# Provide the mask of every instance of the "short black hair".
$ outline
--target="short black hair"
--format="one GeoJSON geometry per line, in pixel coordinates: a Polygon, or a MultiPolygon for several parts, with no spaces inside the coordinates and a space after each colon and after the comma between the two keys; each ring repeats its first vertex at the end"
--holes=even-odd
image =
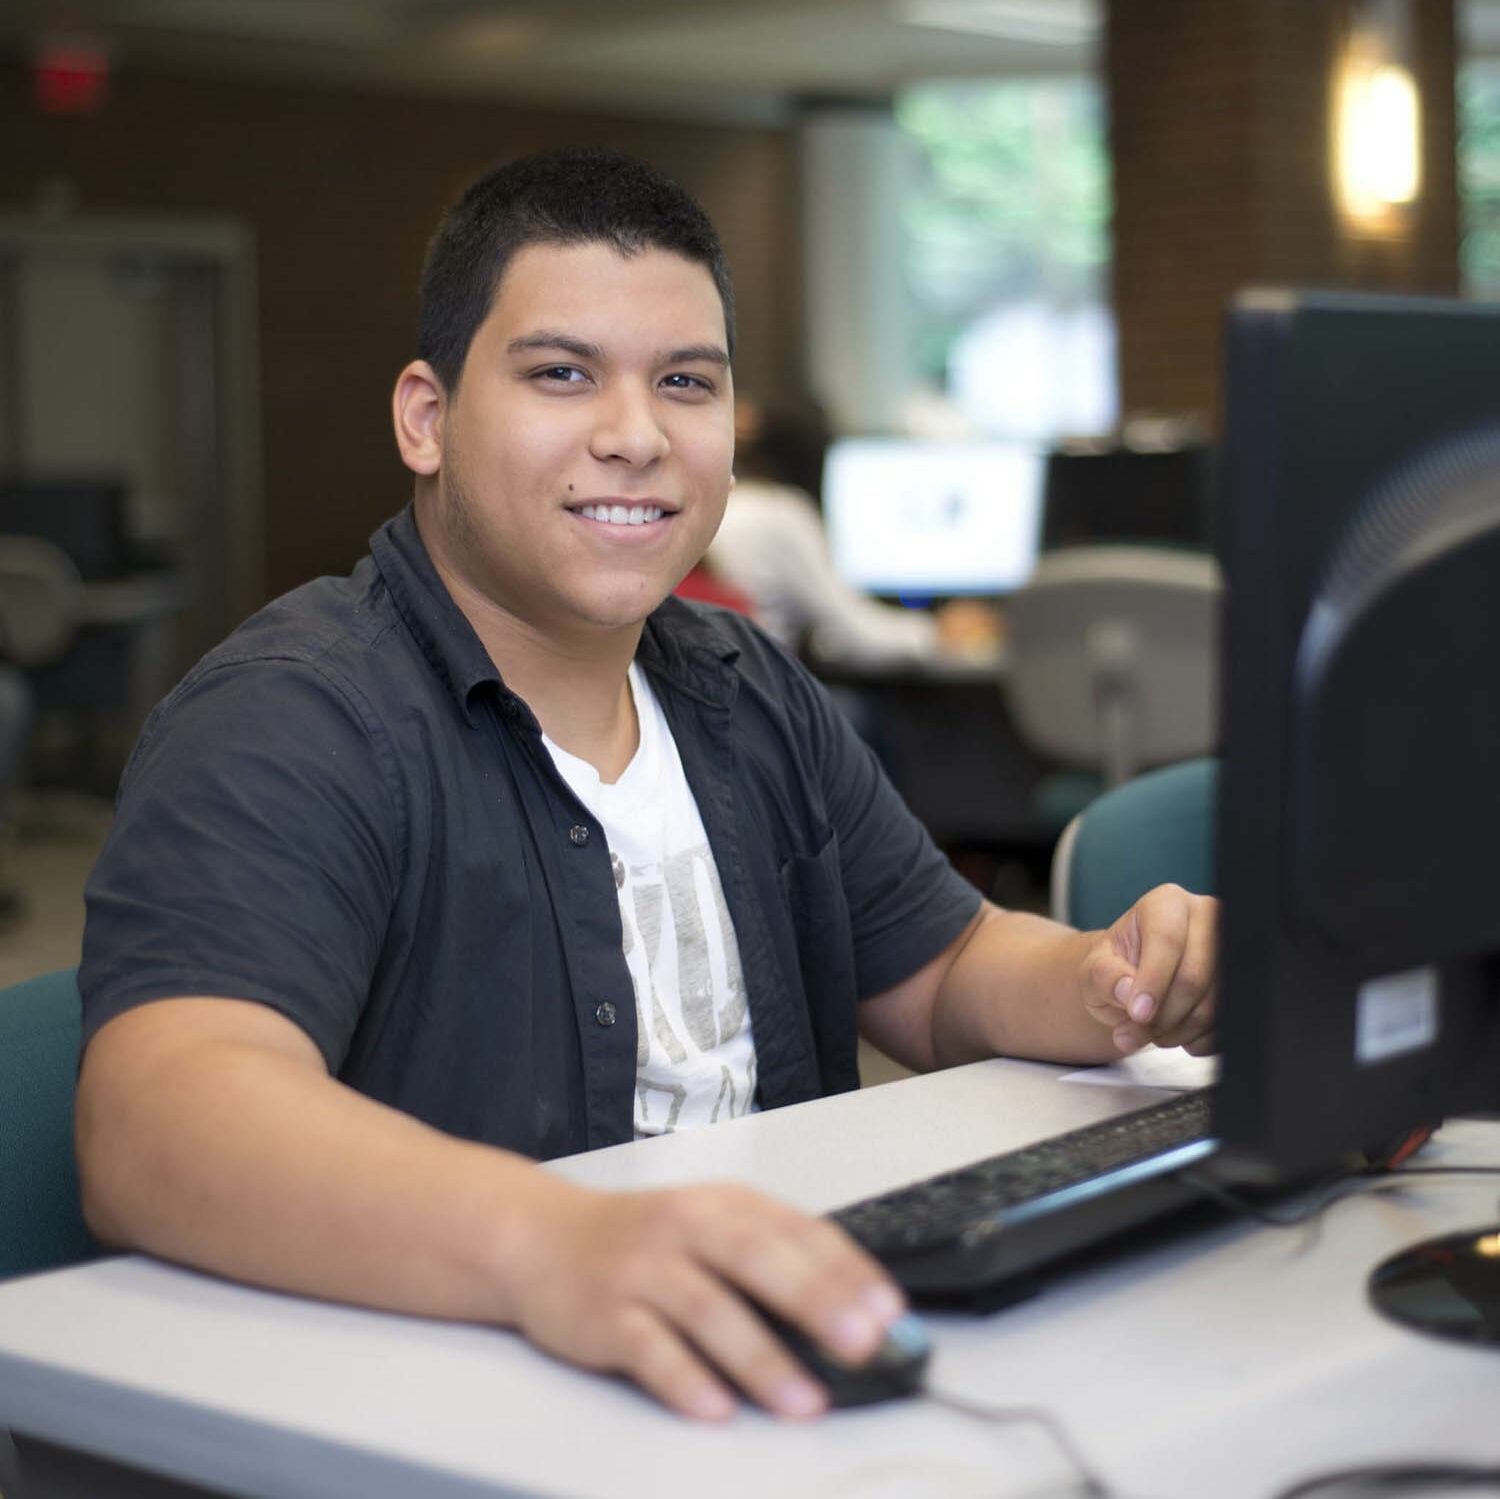
{"type": "Polygon", "coordinates": [[[705,267],[711,274],[723,305],[729,354],[734,354],[735,328],[733,293],[727,259],[708,215],[682,187],[648,164],[615,149],[571,146],[525,156],[487,173],[447,210],[427,250],[420,290],[418,353],[430,365],[446,389],[455,390],[474,335],[488,313],[506,267],[519,250],[532,243],[563,245],[606,243],[628,256],[649,248],[668,250],[705,267]]]}

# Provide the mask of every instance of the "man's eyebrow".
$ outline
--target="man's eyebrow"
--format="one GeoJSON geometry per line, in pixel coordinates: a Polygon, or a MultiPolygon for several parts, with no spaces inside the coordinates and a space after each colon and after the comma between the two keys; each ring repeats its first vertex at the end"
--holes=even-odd
{"type": "MultiPolygon", "coordinates": [[[[603,359],[604,353],[601,347],[559,330],[542,329],[513,339],[507,344],[507,352],[514,355],[537,351],[558,350],[586,360],[603,359]]],[[[706,363],[726,369],[731,362],[724,347],[711,343],[701,343],[667,350],[657,357],[658,364],[706,363]]]]}
{"type": "Polygon", "coordinates": [[[716,344],[696,344],[669,351],[660,362],[667,364],[703,362],[726,368],[730,365],[730,360],[726,350],[716,344]]]}
{"type": "Polygon", "coordinates": [[[514,354],[540,350],[558,349],[583,359],[596,359],[602,357],[602,348],[557,330],[542,329],[530,334],[512,339],[507,346],[507,352],[514,354]]]}

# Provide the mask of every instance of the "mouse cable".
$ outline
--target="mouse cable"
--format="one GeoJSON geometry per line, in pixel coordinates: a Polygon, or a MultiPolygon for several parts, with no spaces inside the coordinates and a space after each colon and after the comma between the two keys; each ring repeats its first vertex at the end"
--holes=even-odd
{"type": "Polygon", "coordinates": [[[1065,1428],[1051,1413],[1040,1407],[1001,1406],[935,1388],[929,1384],[922,1387],[922,1395],[936,1405],[993,1425],[1029,1424],[1042,1426],[1074,1471],[1075,1476],[1070,1488],[1082,1499],[1117,1499],[1116,1494],[1085,1460],[1065,1428]]]}

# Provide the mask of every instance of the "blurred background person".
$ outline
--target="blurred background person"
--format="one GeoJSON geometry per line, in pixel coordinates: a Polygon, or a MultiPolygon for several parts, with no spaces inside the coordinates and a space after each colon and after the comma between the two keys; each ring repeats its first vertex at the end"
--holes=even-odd
{"type": "Polygon", "coordinates": [[[871,667],[929,660],[943,654],[968,652],[994,644],[994,616],[984,606],[962,600],[930,612],[884,604],[851,588],[837,573],[819,509],[823,468],[830,437],[827,420],[816,402],[803,398],[764,403],[742,395],[736,402],[736,479],[723,522],[704,560],[707,574],[746,598],[757,621],[778,640],[818,661],[871,667]]]}

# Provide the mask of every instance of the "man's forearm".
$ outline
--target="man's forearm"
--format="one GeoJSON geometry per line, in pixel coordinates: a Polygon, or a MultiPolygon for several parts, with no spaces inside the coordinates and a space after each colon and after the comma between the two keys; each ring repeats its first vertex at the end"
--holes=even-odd
{"type": "Polygon", "coordinates": [[[1100,939],[1031,913],[1002,910],[986,905],[978,923],[954,961],[934,1001],[932,1016],[933,1050],[939,1067],[1000,1055],[1085,1064],[1109,1061],[1118,1054],[1108,1029],[1090,1016],[1083,1002],[1082,966],[1100,939]]]}
{"type": "Polygon", "coordinates": [[[128,1015],[101,1032],[86,1058],[79,1089],[78,1138],[86,1215],[102,1239],[239,1278],[308,1294],[421,1314],[499,1322],[515,1320],[507,1295],[507,1259],[548,1196],[573,1190],[520,1157],[454,1139],[355,1093],[298,1057],[273,1048],[210,1036],[175,1045],[134,1044],[128,1015]]]}

